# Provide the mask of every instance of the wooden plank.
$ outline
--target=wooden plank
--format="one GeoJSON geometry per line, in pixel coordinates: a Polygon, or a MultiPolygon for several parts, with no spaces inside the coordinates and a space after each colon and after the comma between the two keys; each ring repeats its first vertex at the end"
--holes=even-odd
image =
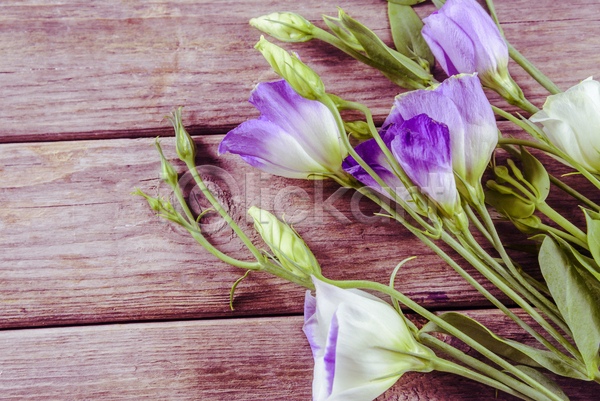
{"type": "MultiPolygon", "coordinates": [[[[194,133],[223,133],[257,113],[246,101],[252,88],[256,83],[277,78],[253,47],[261,34],[248,25],[248,19],[275,11],[288,10],[298,12],[320,27],[324,27],[320,14],[336,15],[335,5],[313,0],[301,2],[286,0],[275,2],[252,0],[242,2],[229,0],[209,1],[162,0],[149,3],[139,0],[124,2],[115,0],[98,3],[77,0],[61,1],[30,0],[0,4],[0,45],[4,52],[0,64],[0,85],[3,89],[0,111],[0,142],[9,142],[144,136],[164,135],[162,116],[181,105],[185,106],[194,133]]],[[[581,0],[573,2],[505,0],[496,2],[497,10],[510,41],[564,89],[591,75],[599,75],[597,59],[589,56],[600,52],[599,6],[596,0],[581,0]]],[[[349,100],[361,102],[372,108],[376,121],[382,122],[389,110],[393,97],[401,90],[379,74],[324,43],[309,42],[298,44],[283,44],[286,49],[297,51],[322,77],[329,91],[349,100]]],[[[385,3],[368,0],[349,0],[340,5],[391,44],[385,3]]],[[[547,94],[517,66],[513,65],[510,70],[534,104],[541,105],[547,94]]],[[[430,2],[416,8],[423,18],[435,9],[430,2]]],[[[439,66],[435,75],[443,80],[439,66]]],[[[494,102],[499,102],[498,96],[492,95],[494,102]]]]}
{"type": "MultiPolygon", "coordinates": [[[[307,400],[311,398],[312,360],[310,348],[301,331],[302,317],[283,317],[112,325],[0,331],[0,400],[47,400],[51,399],[88,400],[131,400],[135,399],[180,400],[307,400]]],[[[378,401],[405,400],[516,400],[500,392],[497,399],[494,390],[454,375],[433,372],[426,374],[406,373],[393,388],[379,397],[378,401]]],[[[514,336],[513,325],[495,311],[477,311],[470,314],[501,335],[514,336]]],[[[572,401],[595,399],[598,384],[558,379],[572,401]]]]}
{"type": "MultiPolygon", "coordinates": [[[[174,224],[156,217],[142,198],[128,195],[137,186],[152,195],[169,195],[168,187],[159,181],[160,164],[152,139],[117,139],[98,141],[82,141],[0,145],[0,327],[14,327],[142,320],[301,313],[303,289],[264,274],[251,274],[238,288],[234,313],[229,310],[229,288],[242,272],[219,261],[195,243],[189,234],[174,224]]],[[[205,176],[220,187],[223,202],[254,241],[260,241],[247,220],[246,211],[251,205],[258,205],[288,219],[304,237],[320,261],[327,277],[344,279],[369,279],[386,283],[396,263],[409,256],[419,256],[403,268],[397,280],[397,288],[429,308],[437,309],[482,307],[487,302],[436,256],[398,224],[371,215],[378,210],[363,199],[358,210],[352,192],[346,192],[336,201],[338,187],[333,182],[290,180],[259,173],[233,155],[216,156],[216,147],[222,136],[197,137],[199,150],[198,165],[216,165],[218,173],[205,176]]],[[[249,259],[249,253],[228,228],[210,235],[210,240],[222,251],[240,259],[249,259]]],[[[585,224],[580,212],[557,191],[553,191],[550,204],[580,225],[585,224]]],[[[520,242],[526,238],[507,223],[500,227],[508,243],[520,242]]],[[[535,274],[535,259],[517,252],[514,257],[535,274]]],[[[162,141],[168,159],[175,157],[172,137],[162,141]]],[[[581,191],[597,200],[597,191],[589,186],[581,191]]],[[[519,134],[504,123],[500,125],[506,134],[519,134]]],[[[581,177],[566,177],[569,182],[582,183],[581,177]]],[[[176,162],[179,173],[185,172],[182,163],[176,162]]],[[[500,295],[492,286],[486,286],[495,294],[500,295]]],[[[193,185],[183,185],[191,193],[193,185]]],[[[182,174],[182,182],[190,177],[182,174]]]]}

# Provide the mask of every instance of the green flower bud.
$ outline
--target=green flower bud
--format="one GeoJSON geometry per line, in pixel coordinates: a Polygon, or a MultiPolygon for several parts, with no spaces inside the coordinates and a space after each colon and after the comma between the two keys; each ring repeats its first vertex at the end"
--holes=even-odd
{"type": "Polygon", "coordinates": [[[371,132],[367,123],[363,121],[344,121],[344,126],[347,132],[351,134],[355,139],[363,141],[373,138],[371,132]]]}
{"type": "Polygon", "coordinates": [[[148,202],[151,209],[155,211],[160,212],[163,210],[162,203],[161,199],[154,198],[142,192],[139,188],[135,188],[135,192],[131,193],[131,195],[136,195],[144,197],[148,202]]]}
{"type": "Polygon", "coordinates": [[[299,277],[306,277],[316,273],[320,273],[320,268],[316,259],[308,247],[299,235],[288,225],[278,220],[275,216],[268,212],[253,206],[248,210],[248,214],[254,219],[254,227],[273,252],[275,256],[283,267],[299,277]]]}
{"type": "Polygon", "coordinates": [[[296,56],[292,56],[281,48],[269,42],[262,35],[260,40],[254,47],[260,51],[276,73],[286,80],[291,87],[300,95],[309,100],[316,100],[325,95],[325,88],[319,76],[311,69],[303,63],[296,56]]]}
{"type": "Polygon", "coordinates": [[[304,42],[312,39],[313,24],[298,14],[287,12],[274,12],[274,13],[256,18],[253,18],[249,21],[250,25],[274,37],[279,40],[287,42],[304,42]]]}
{"type": "Polygon", "coordinates": [[[176,150],[179,158],[187,164],[194,164],[197,151],[196,146],[193,140],[182,124],[181,111],[182,107],[179,107],[171,116],[167,116],[174,128],[176,139],[176,150]]]}
{"type": "Polygon", "coordinates": [[[159,152],[161,160],[161,178],[166,182],[173,188],[177,186],[178,180],[178,176],[176,171],[172,164],[168,161],[166,159],[163,154],[160,144],[157,137],[155,142],[155,146],[159,152]]]}
{"type": "Polygon", "coordinates": [[[513,220],[516,219],[525,219],[533,215],[535,211],[535,205],[531,202],[521,197],[511,193],[501,193],[494,190],[485,192],[485,202],[495,208],[501,214],[513,220]]]}

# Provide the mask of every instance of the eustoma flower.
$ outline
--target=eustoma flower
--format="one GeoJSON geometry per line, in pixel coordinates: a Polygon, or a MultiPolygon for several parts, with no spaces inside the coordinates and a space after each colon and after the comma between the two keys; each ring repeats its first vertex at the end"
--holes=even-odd
{"type": "Polygon", "coordinates": [[[303,329],[311,346],[315,363],[313,385],[313,401],[365,401],[374,399],[394,384],[405,371],[429,372],[433,369],[427,362],[428,358],[435,357],[434,353],[426,347],[416,342],[402,317],[388,304],[365,292],[357,290],[344,290],[313,278],[316,290],[316,298],[307,292],[305,302],[305,323],[303,329]],[[424,357],[411,356],[405,353],[410,353],[424,357]]]}
{"type": "Polygon", "coordinates": [[[247,121],[228,133],[219,145],[219,155],[228,152],[240,155],[244,161],[259,169],[269,173],[290,178],[321,179],[327,175],[340,173],[342,161],[347,154],[340,142],[340,134],[333,115],[322,103],[304,98],[296,93],[284,79],[276,82],[258,84],[249,101],[262,113],[258,119],[247,121]]]}
{"type": "Polygon", "coordinates": [[[423,20],[424,24],[422,34],[436,58],[444,70],[449,76],[461,73],[478,73],[483,85],[497,91],[504,97],[508,99],[518,99],[522,97],[522,92],[509,75],[508,70],[509,53],[507,45],[494,22],[481,6],[474,0],[448,0],[442,8],[423,20]]]}
{"type": "MultiPolygon", "coordinates": [[[[400,95],[396,98],[393,108],[383,125],[381,133],[382,138],[415,184],[431,189],[444,190],[442,194],[426,193],[439,202],[451,202],[455,194],[453,172],[460,177],[458,188],[467,190],[466,195],[472,198],[482,196],[481,178],[498,140],[497,128],[493,112],[476,75],[461,74],[447,79],[433,90],[419,90],[400,95]],[[420,132],[423,142],[411,142],[406,150],[402,149],[401,139],[397,139],[396,146],[392,145],[394,138],[407,130],[413,133],[420,132]],[[409,122],[407,121],[425,113],[430,119],[447,126],[447,130],[422,118],[409,122]],[[424,176],[416,178],[417,174],[427,174],[438,182],[426,182],[424,176]],[[429,141],[436,149],[433,153],[425,146],[422,151],[418,150],[429,141]],[[451,157],[446,157],[445,153],[446,146],[450,147],[451,157]],[[409,156],[410,148],[415,154],[411,162],[409,156]],[[443,137],[449,134],[449,144],[443,137]],[[423,161],[418,161],[414,157],[421,157],[423,161]],[[450,161],[451,169],[446,166],[450,161]]],[[[391,187],[396,187],[399,181],[394,175],[382,152],[375,150],[377,146],[374,139],[360,144],[356,150],[376,172],[384,171],[382,178],[391,187]]],[[[345,170],[367,185],[372,186],[363,170],[355,167],[355,162],[348,157],[344,166],[345,170]]],[[[407,141],[411,139],[405,132],[403,140],[407,141]]]]}
{"type": "Polygon", "coordinates": [[[543,109],[529,119],[533,122],[538,122],[542,124],[549,141],[562,151],[591,172],[600,174],[600,82],[594,80],[590,77],[562,93],[549,96],[544,104],[543,109]]]}

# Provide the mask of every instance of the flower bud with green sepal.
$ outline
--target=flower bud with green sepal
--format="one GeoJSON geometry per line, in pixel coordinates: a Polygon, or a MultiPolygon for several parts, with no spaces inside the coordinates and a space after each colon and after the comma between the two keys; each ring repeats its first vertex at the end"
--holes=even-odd
{"type": "Polygon", "coordinates": [[[262,35],[260,40],[254,47],[259,50],[276,73],[286,80],[291,87],[300,95],[305,98],[311,100],[317,100],[325,95],[325,88],[319,76],[296,56],[292,56],[283,49],[269,42],[262,35]]]}
{"type": "Polygon", "coordinates": [[[167,117],[174,127],[176,139],[176,150],[179,158],[187,164],[190,165],[194,165],[197,152],[196,146],[193,140],[183,125],[181,115],[181,107],[167,117]]]}
{"type": "Polygon", "coordinates": [[[155,145],[160,154],[161,162],[161,179],[167,183],[173,188],[177,187],[178,179],[178,175],[175,169],[171,163],[165,158],[163,153],[159,142],[157,137],[155,141],[155,145]]]}
{"type": "Polygon", "coordinates": [[[304,42],[312,39],[313,35],[312,31],[314,27],[308,20],[297,14],[289,12],[274,12],[274,13],[256,18],[253,18],[249,21],[250,25],[279,40],[286,42],[304,42]]]}
{"type": "Polygon", "coordinates": [[[307,277],[313,274],[320,274],[320,267],[316,259],[306,244],[293,228],[287,224],[278,220],[275,216],[270,213],[255,206],[248,209],[248,213],[254,220],[254,227],[273,252],[276,259],[282,267],[296,275],[302,277],[307,277]]]}

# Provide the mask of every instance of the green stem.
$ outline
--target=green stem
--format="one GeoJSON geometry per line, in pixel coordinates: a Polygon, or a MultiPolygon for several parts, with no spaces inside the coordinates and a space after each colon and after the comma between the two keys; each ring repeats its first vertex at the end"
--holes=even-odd
{"type": "MultiPolygon", "coordinates": [[[[445,372],[455,374],[475,381],[499,390],[524,400],[539,401],[541,396],[545,399],[549,399],[538,392],[535,392],[536,399],[530,398],[511,388],[489,377],[478,373],[459,365],[441,358],[431,358],[430,360],[435,371],[445,372]]],[[[528,387],[524,385],[521,387],[528,387]]]]}
{"type": "Polygon", "coordinates": [[[551,93],[553,94],[560,93],[560,89],[537,68],[511,45],[506,39],[495,10],[493,0],[485,0],[491,15],[496,24],[508,47],[510,57],[535,79],[539,83],[551,93]]]}
{"type": "MultiPolygon", "coordinates": [[[[525,399],[539,400],[539,392],[508,375],[478,360],[450,345],[426,333],[422,332],[418,334],[420,341],[425,345],[443,352],[455,359],[473,368],[478,370],[488,376],[518,391],[522,396],[525,395],[525,399]]],[[[520,395],[512,394],[518,397],[520,395]]]]}
{"type": "Polygon", "coordinates": [[[533,115],[539,111],[539,108],[538,108],[530,102],[530,101],[523,97],[514,101],[514,104],[523,110],[533,115]]]}
{"type": "MultiPolygon", "coordinates": [[[[573,361],[558,350],[543,337],[509,309],[490,293],[449,256],[419,230],[409,224],[388,205],[378,197],[367,189],[354,186],[348,182],[344,183],[341,179],[339,182],[343,185],[355,188],[375,202],[428,246],[465,279],[470,284],[489,300],[489,301],[550,350],[554,352],[567,363],[572,365],[573,361]]],[[[527,306],[529,315],[534,310],[505,284],[478,259],[472,255],[452,239],[445,231],[442,235],[442,239],[468,261],[489,280],[497,286],[510,297],[518,304],[527,306]]],[[[545,323],[545,321],[540,316],[539,319],[545,323]]]]}
{"type": "Polygon", "coordinates": [[[187,167],[191,172],[194,179],[204,195],[209,201],[213,207],[229,225],[243,242],[250,251],[255,257],[259,261],[263,260],[264,258],[260,252],[248,238],[245,234],[227,213],[208,189],[199,175],[195,165],[191,163],[187,163],[187,167]]]}
{"type": "MultiPolygon", "coordinates": [[[[528,147],[538,149],[550,154],[560,157],[558,153],[552,148],[544,144],[536,142],[526,140],[511,138],[499,138],[498,145],[502,145],[507,144],[528,147]]],[[[514,119],[519,122],[512,121],[522,127],[524,126],[521,121],[514,119]]]]}
{"type": "Polygon", "coordinates": [[[573,188],[563,182],[559,179],[549,174],[550,182],[560,189],[574,198],[584,204],[591,209],[597,212],[600,212],[600,206],[595,203],[577,191],[573,188]]]}
{"type": "Polygon", "coordinates": [[[194,239],[202,246],[215,256],[224,262],[242,269],[253,270],[262,270],[262,265],[258,262],[246,262],[235,259],[221,252],[208,242],[202,234],[191,227],[186,227],[194,239]]]}
{"type": "Polygon", "coordinates": [[[469,205],[465,203],[463,206],[463,208],[466,212],[471,222],[473,222],[476,227],[487,240],[493,245],[494,243],[493,239],[491,235],[476,216],[469,205]]]}
{"type": "Polygon", "coordinates": [[[585,249],[589,249],[587,242],[584,242],[577,238],[571,235],[553,227],[541,223],[536,227],[542,230],[551,233],[575,244],[580,246],[585,249]]]}
{"type": "Polygon", "coordinates": [[[507,41],[505,40],[509,50],[509,54],[512,59],[518,64],[549,92],[552,94],[557,94],[562,92],[557,86],[534,65],[527,59],[507,41]]]}
{"type": "Polygon", "coordinates": [[[396,298],[405,305],[428,320],[432,321],[448,333],[457,338],[487,358],[546,396],[551,400],[556,401],[563,401],[557,396],[538,382],[468,336],[456,328],[426,309],[422,307],[400,292],[385,285],[375,282],[358,280],[350,281],[342,281],[330,280],[323,277],[319,277],[322,281],[339,287],[345,289],[355,288],[373,290],[383,293],[396,298]]]}
{"type": "Polygon", "coordinates": [[[585,248],[589,250],[587,243],[587,235],[581,230],[553,209],[544,201],[539,201],[535,204],[537,209],[575,237],[581,242],[585,244],[585,248]]]}

